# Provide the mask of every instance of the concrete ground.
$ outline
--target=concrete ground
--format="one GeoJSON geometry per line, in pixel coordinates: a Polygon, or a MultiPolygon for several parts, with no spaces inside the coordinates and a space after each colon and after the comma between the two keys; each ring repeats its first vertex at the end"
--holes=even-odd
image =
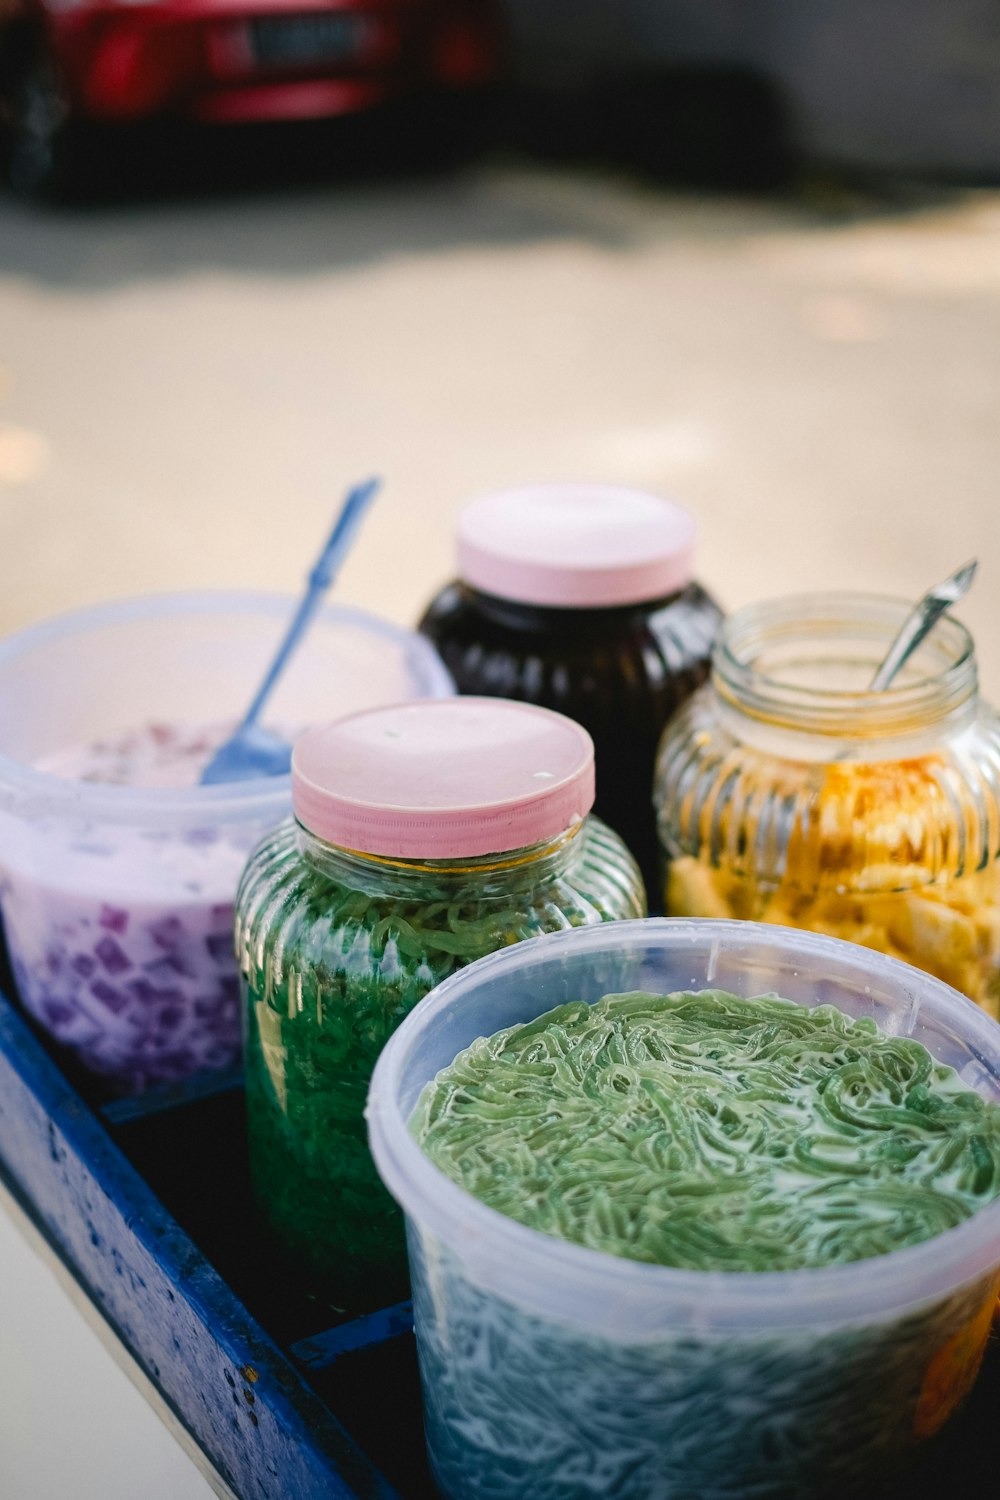
{"type": "Polygon", "coordinates": [[[765,200],[667,190],[617,170],[497,158],[434,174],[344,178],[216,193],[175,193],[85,210],[32,210],[0,198],[0,633],[87,602],[149,590],[217,585],[297,589],[347,482],[374,470],[386,485],[336,589],[340,598],[409,623],[452,567],[452,520],[466,497],[502,485],[563,478],[615,481],[675,494],[693,508],[702,527],[698,573],[729,607],[785,591],[853,587],[914,597],[972,555],[981,558],[980,577],[961,614],[977,635],[986,692],[1000,702],[1000,191],[960,191],[887,200],[830,187],[765,200]]]}

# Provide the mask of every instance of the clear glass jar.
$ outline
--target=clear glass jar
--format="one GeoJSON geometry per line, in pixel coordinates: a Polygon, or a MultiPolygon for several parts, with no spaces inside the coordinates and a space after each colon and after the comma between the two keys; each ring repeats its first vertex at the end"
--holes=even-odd
{"type": "Polygon", "coordinates": [[[888,953],[943,979],[997,1016],[1000,999],[1000,717],[978,697],[974,646],[965,628],[949,616],[940,621],[887,692],[871,693],[866,687],[911,606],[865,594],[786,598],[752,606],[730,617],[715,648],[711,678],[665,730],[658,757],[655,798],[664,863],[664,900],[669,915],[746,918],[820,931],[888,953]]]}
{"type": "Polygon", "coordinates": [[[540,485],[478,498],[463,509],[458,528],[459,577],[442,588],[427,607],[418,627],[436,646],[460,693],[493,695],[544,705],[580,722],[594,739],[597,774],[596,813],[621,835],[642,869],[651,904],[658,899],[658,849],[650,798],[657,745],[666,721],[707,678],[712,646],[722,616],[718,605],[692,576],[695,528],[691,515],[673,500],[605,485],[540,485]]]}
{"type": "MultiPolygon", "coordinates": [[[[358,1309],[380,1306],[407,1293],[402,1217],[378,1179],[368,1148],[363,1114],[370,1076],[384,1042],[421,997],[456,969],[510,943],[565,928],[645,914],[639,871],[618,836],[592,817],[575,818],[549,836],[520,848],[441,857],[428,794],[421,812],[424,832],[407,835],[405,814],[382,816],[379,852],[343,847],[303,825],[303,815],[319,824],[315,804],[296,799],[299,821],[288,821],[261,843],[247,866],[237,899],[237,941],[247,1021],[246,1086],[251,1172],[257,1201],[281,1251],[297,1265],[316,1294],[358,1309]],[[412,837],[425,838],[432,857],[413,857],[412,837]]],[[[435,705],[416,706],[443,726],[438,803],[445,802],[449,752],[458,758],[464,748],[456,716],[480,700],[454,700],[442,716],[435,705]]],[[[397,808],[411,798],[405,743],[393,778],[391,749],[382,764],[360,768],[370,786],[392,782],[397,808]]],[[[490,708],[556,719],[586,741],[576,725],[540,710],[490,701],[490,708]]],[[[503,759],[502,726],[492,713],[484,733],[503,759]]],[[[399,724],[401,709],[361,717],[378,724],[399,724]]],[[[501,819],[511,829],[539,826],[537,811],[529,821],[501,819]]],[[[554,796],[562,773],[556,768],[542,795],[554,796]]],[[[355,823],[349,836],[354,844],[366,835],[355,823]]],[[[468,814],[469,784],[458,793],[468,814]]],[[[490,780],[490,765],[471,774],[490,780]]],[[[558,797],[550,815],[560,818],[558,797]]]]}

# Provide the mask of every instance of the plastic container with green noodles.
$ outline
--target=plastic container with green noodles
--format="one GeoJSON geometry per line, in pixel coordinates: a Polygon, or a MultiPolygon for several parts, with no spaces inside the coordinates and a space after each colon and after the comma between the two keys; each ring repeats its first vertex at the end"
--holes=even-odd
{"type": "MultiPolygon", "coordinates": [[[[885,1495],[888,1484],[955,1413],[976,1379],[1000,1285],[1000,1199],[996,1198],[996,1120],[1000,1097],[1000,1026],[943,983],[892,959],[824,936],[750,923],[660,919],[561,935],[487,957],[446,982],[395,1032],[376,1068],[368,1101],[370,1142],[381,1176],[406,1213],[429,1456],[436,1480],[448,1500],[599,1500],[822,1500],[885,1495]],[[542,1046],[525,1045],[555,1020],[567,1049],[589,1045],[580,1007],[612,994],[620,1012],[677,991],[704,993],[704,1013],[726,1009],[726,997],[780,996],[800,1007],[825,1007],[832,1047],[845,1049],[836,1085],[850,1084],[846,1096],[823,1104],[850,1135],[853,1097],[869,1045],[906,1109],[933,1116],[923,1088],[930,1074],[952,1110],[984,1125],[948,1131],[962,1141],[956,1176],[967,1201],[914,1215],[837,1246],[833,1265],[808,1247],[759,1255],[732,1233],[709,1198],[657,1223],[648,1218],[649,1239],[623,1252],[615,1206],[596,1202],[578,1131],[567,1128],[561,1105],[535,1120],[536,1084],[500,1087],[487,1149],[493,1172],[484,1195],[509,1211],[498,1212],[442,1172],[418,1141],[442,1103],[424,1089],[469,1048],[469,1082],[450,1121],[437,1114],[435,1129],[467,1131],[453,1153],[474,1181],[485,1140],[471,1104],[481,1061],[510,1027],[513,1050],[529,1070],[547,1070],[553,1098],[561,1085],[542,1046]],[[532,1141],[559,1129],[567,1152],[580,1154],[580,1181],[563,1196],[572,1220],[578,1191],[593,1210],[576,1244],[571,1222],[537,1227],[546,1212],[544,1174],[527,1180],[509,1135],[515,1113],[531,1119],[532,1141]],[[727,1229],[730,1255],[713,1261],[704,1246],[727,1229]],[[682,1248],[675,1264],[652,1263],[670,1236],[682,1248]],[[523,1202],[511,1205],[505,1167],[522,1180],[523,1202]]],[[[670,1130],[647,1142],[652,1175],[683,1177],[684,1161],[661,1161],[662,1150],[703,1149],[706,1140],[686,1141],[680,1111],[670,1130]]],[[[726,1151],[729,1120],[721,1103],[707,1130],[712,1150],[726,1151]]],[[[721,1047],[687,1053],[677,1055],[706,1079],[721,1047]]],[[[772,999],[761,1007],[761,1026],[775,1022],[778,1054],[783,1007],[772,999]]],[[[827,1195],[835,1235],[854,1233],[849,1215],[827,1195]]],[[[748,1073],[741,1086],[758,1101],[771,1084],[748,1073]]],[[[887,1206],[897,1174],[887,1162],[878,1191],[887,1206]]],[[[626,1075],[639,1056],[610,1057],[600,1061],[626,1075]]],[[[664,1094],[656,1108],[669,1121],[677,1098],[664,1094]]],[[[703,1100],[710,1115],[718,1091],[706,1081],[703,1100]]],[[[572,1065],[586,1082],[589,1053],[572,1065]]],[[[892,1153],[908,1144],[887,1130],[892,1153]]],[[[607,1134],[597,1144],[610,1162],[607,1134]]]]}
{"type": "Polygon", "coordinates": [[[503,946],[544,933],[644,914],[644,897],[637,867],[619,837],[587,814],[593,799],[593,750],[588,734],[561,714],[502,700],[465,698],[377,709],[304,734],[292,760],[295,817],[259,844],[244,873],[237,899],[237,939],[246,1014],[246,1089],[251,1173],[257,1202],[283,1261],[317,1297],[354,1309],[373,1308],[405,1295],[408,1287],[402,1217],[378,1178],[367,1145],[363,1114],[370,1077],[383,1043],[420,999],[457,969],[503,946]]]}

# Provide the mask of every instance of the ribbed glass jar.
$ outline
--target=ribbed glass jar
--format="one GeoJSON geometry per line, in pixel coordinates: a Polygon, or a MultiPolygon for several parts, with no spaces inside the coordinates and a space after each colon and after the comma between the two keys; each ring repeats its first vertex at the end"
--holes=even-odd
{"type": "Polygon", "coordinates": [[[872,596],[839,594],[778,600],[748,607],[729,618],[715,649],[711,679],[665,730],[658,757],[655,798],[664,863],[664,900],[668,915],[748,918],[823,932],[894,955],[948,982],[997,1016],[1000,995],[1000,717],[978,697],[974,646],[964,626],[945,616],[887,691],[873,694],[866,687],[909,609],[899,601],[872,596]]]}
{"type": "Polygon", "coordinates": [[[406,1261],[401,1215],[378,1179],[367,1145],[363,1112],[371,1073],[386,1038],[426,993],[458,968],[498,948],[548,932],[646,913],[639,872],[620,838],[590,816],[554,841],[497,855],[426,861],[393,859],[336,848],[291,819],[258,846],[245,872],[237,900],[237,942],[246,1010],[246,1093],[252,1178],[258,1202],[280,1245],[300,1264],[311,1288],[345,1306],[374,1307],[407,1294],[406,1261]]]}

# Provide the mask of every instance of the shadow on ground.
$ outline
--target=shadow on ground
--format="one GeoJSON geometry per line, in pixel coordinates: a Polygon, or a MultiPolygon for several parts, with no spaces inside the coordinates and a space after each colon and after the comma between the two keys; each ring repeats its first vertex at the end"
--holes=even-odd
{"type": "Polygon", "coordinates": [[[511,87],[460,106],[421,101],[356,119],[276,125],[205,128],[174,122],[113,132],[94,139],[75,189],[55,203],[21,203],[9,193],[0,198],[0,273],[69,289],[98,289],[198,270],[283,276],[328,271],[399,255],[420,255],[460,246],[530,244],[571,237],[609,249],[628,248],[643,234],[641,217],[604,216],[543,185],[565,170],[657,194],[739,196],[787,210],[801,226],[912,211],[947,197],[949,188],[812,172],[794,154],[780,101],[764,83],[743,72],[659,74],[600,83],[581,93],[511,87]],[[484,167],[542,169],[542,190],[523,194],[482,189],[484,167]]]}

